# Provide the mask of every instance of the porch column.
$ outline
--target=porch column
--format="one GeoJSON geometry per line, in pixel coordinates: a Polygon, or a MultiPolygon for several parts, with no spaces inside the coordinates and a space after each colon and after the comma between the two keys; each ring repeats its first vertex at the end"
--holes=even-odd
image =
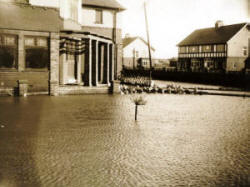
{"type": "Polygon", "coordinates": [[[59,44],[60,46],[59,39],[59,33],[51,33],[50,36],[50,68],[49,85],[50,86],[49,93],[53,96],[58,95],[59,79],[59,44]]]}
{"type": "Polygon", "coordinates": [[[92,40],[92,85],[97,86],[98,82],[98,65],[97,67],[98,63],[98,41],[96,40],[92,40]]]}
{"type": "Polygon", "coordinates": [[[93,70],[92,68],[93,77],[92,82],[93,80],[93,85],[98,86],[98,76],[99,72],[98,71],[99,53],[98,49],[99,47],[98,48],[99,43],[96,39],[94,42],[93,40],[93,48],[94,46],[93,50],[94,48],[93,53],[93,68],[92,66],[93,70]]]}
{"type": "Polygon", "coordinates": [[[66,52],[63,52],[60,56],[60,63],[59,61],[60,65],[60,73],[59,71],[60,77],[60,84],[62,85],[66,84],[67,69],[66,58],[66,52]]]}
{"type": "Polygon", "coordinates": [[[77,74],[76,72],[77,76],[77,84],[79,84],[80,86],[81,82],[81,56],[79,53],[76,57],[77,59],[76,64],[77,62],[77,74]]]}
{"type": "Polygon", "coordinates": [[[106,46],[107,50],[106,51],[106,56],[107,54],[106,59],[106,69],[107,73],[106,71],[107,75],[106,73],[107,78],[105,79],[107,79],[106,82],[109,86],[110,82],[110,71],[109,67],[110,61],[110,50],[109,43],[107,43],[106,46]]]}
{"type": "Polygon", "coordinates": [[[92,86],[92,40],[90,39],[88,39],[87,46],[87,53],[86,57],[87,55],[85,66],[85,86],[92,86]]]}
{"type": "Polygon", "coordinates": [[[114,79],[114,48],[113,44],[110,44],[110,81],[113,81],[114,79]]]}
{"type": "Polygon", "coordinates": [[[104,47],[101,43],[100,50],[99,54],[100,52],[100,83],[103,84],[104,80],[104,47]]]}

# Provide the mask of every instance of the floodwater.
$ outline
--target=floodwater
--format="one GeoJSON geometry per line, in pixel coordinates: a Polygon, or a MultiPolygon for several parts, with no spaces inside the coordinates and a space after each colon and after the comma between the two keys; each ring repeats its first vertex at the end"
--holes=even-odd
{"type": "Polygon", "coordinates": [[[36,96],[23,98],[11,97],[0,97],[0,186],[7,187],[80,187],[85,186],[90,187],[141,186],[145,187],[160,186],[213,186],[248,186],[250,182],[250,138],[249,134],[250,120],[250,98],[214,96],[179,95],[167,95],[153,94],[144,96],[148,103],[144,106],[139,106],[138,121],[134,122],[134,106],[129,95],[94,95],[50,97],[46,96],[36,96]]]}

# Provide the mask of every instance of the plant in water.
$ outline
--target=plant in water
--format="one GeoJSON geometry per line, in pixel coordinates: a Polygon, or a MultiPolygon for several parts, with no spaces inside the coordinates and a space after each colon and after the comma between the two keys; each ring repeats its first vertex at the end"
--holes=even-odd
{"type": "Polygon", "coordinates": [[[145,105],[146,103],[146,102],[145,98],[141,95],[135,95],[137,94],[133,95],[133,100],[132,98],[134,105],[135,103],[135,120],[137,120],[137,113],[138,109],[137,109],[139,105],[145,105]]]}

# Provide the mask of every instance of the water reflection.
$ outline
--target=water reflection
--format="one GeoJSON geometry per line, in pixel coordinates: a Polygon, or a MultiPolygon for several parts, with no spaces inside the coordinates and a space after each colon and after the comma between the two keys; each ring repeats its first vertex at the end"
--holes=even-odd
{"type": "Polygon", "coordinates": [[[7,98],[0,106],[0,123],[2,128],[0,130],[0,186],[4,186],[8,187],[11,186],[15,187],[40,186],[40,180],[37,171],[36,166],[36,162],[34,158],[37,134],[39,127],[40,113],[42,110],[42,102],[39,100],[35,100],[31,103],[25,98],[7,98]],[[32,111],[30,109],[32,105],[32,111]]]}
{"type": "Polygon", "coordinates": [[[138,121],[134,122],[134,105],[128,96],[90,95],[86,96],[39,97],[17,98],[0,98],[0,122],[6,123],[6,128],[0,130],[0,185],[11,186],[126,186],[247,186],[249,182],[248,176],[249,172],[249,145],[250,99],[227,97],[203,96],[150,95],[146,96],[147,106],[139,106],[138,121]]]}

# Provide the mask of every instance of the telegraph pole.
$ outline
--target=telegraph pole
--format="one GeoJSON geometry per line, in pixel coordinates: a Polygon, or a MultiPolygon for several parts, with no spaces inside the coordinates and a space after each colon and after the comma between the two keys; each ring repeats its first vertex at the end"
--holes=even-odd
{"type": "Polygon", "coordinates": [[[150,40],[149,36],[148,21],[146,7],[146,2],[144,2],[144,9],[145,17],[146,29],[147,37],[148,49],[149,57],[150,67],[149,76],[150,80],[150,84],[151,86],[152,76],[152,64],[151,49],[150,40]]]}

